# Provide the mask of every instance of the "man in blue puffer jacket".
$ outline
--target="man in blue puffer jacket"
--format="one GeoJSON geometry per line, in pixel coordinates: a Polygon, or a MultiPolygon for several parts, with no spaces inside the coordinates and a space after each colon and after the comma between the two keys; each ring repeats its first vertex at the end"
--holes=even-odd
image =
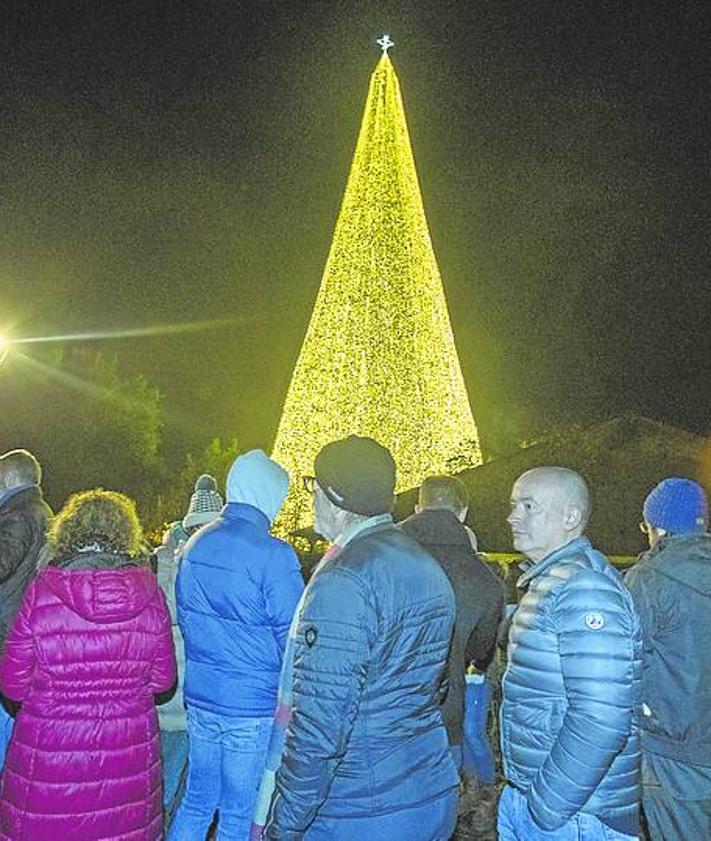
{"type": "Polygon", "coordinates": [[[458,775],[452,758],[440,708],[442,685],[454,619],[454,595],[443,569],[416,542],[394,526],[391,515],[396,470],[390,452],[371,438],[351,436],[324,446],[316,458],[313,485],[316,530],[334,542],[309,582],[294,629],[293,658],[285,660],[285,671],[292,667],[290,717],[270,815],[263,836],[270,841],[447,841],[456,823],[458,775]]]}
{"type": "Polygon", "coordinates": [[[287,496],[288,480],[287,472],[258,449],[238,457],[228,473],[226,491],[227,503],[218,518],[198,532],[186,544],[176,586],[178,617],[185,643],[186,671],[184,688],[189,734],[189,767],[186,791],[169,833],[169,841],[199,841],[205,837],[215,814],[219,810],[218,839],[246,839],[262,773],[276,706],[279,676],[290,623],[304,586],[298,561],[292,548],[269,534],[270,525],[287,496]]]}
{"type": "Polygon", "coordinates": [[[525,472],[513,486],[509,519],[515,548],[527,556],[531,564],[517,584],[525,592],[512,621],[509,637],[509,663],[503,681],[501,732],[504,768],[508,783],[499,801],[499,841],[536,841],[540,839],[618,841],[637,838],[640,795],[640,748],[637,716],[641,698],[641,631],[632,600],[617,572],[583,535],[590,511],[588,489],[578,473],[559,467],[544,467],[525,472]]]}

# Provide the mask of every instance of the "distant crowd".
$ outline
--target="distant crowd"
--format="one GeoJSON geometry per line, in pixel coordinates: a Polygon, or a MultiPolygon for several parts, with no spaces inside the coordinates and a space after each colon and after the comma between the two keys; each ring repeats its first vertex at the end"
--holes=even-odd
{"type": "Polygon", "coordinates": [[[148,552],[133,501],[120,492],[92,489],[73,495],[55,517],[42,497],[40,464],[26,449],[0,455],[0,841],[203,841],[214,832],[218,841],[445,841],[454,835],[461,791],[498,803],[497,833],[500,841],[631,841],[645,834],[653,841],[711,840],[711,649],[706,636],[711,615],[711,541],[706,494],[691,478],[669,477],[650,490],[639,523],[650,545],[623,579],[584,534],[591,513],[588,488],[580,474],[556,465],[526,471],[512,486],[508,519],[515,549],[523,555],[516,603],[506,604],[502,584],[479,551],[467,489],[455,476],[434,475],[423,480],[414,514],[396,525],[392,515],[397,470],[389,450],[372,439],[353,435],[326,445],[315,457],[313,475],[299,478],[313,498],[314,530],[329,546],[306,584],[294,548],[270,532],[290,488],[288,472],[259,449],[236,458],[222,487],[211,475],[199,476],[183,517],[168,526],[161,546],[148,552]],[[487,734],[492,692],[500,692],[493,663],[505,658],[498,724],[503,767],[497,768],[487,734]]]}

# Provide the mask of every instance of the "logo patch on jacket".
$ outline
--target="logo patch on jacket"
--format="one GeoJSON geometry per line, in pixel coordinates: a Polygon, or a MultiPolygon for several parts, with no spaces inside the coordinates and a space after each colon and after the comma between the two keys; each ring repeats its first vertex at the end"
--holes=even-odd
{"type": "Polygon", "coordinates": [[[318,634],[316,627],[311,626],[305,630],[304,636],[305,638],[305,642],[310,649],[316,642],[318,634]]]}
{"type": "Polygon", "coordinates": [[[591,611],[585,614],[585,625],[591,630],[599,630],[604,626],[605,622],[603,614],[597,611],[591,611]]]}

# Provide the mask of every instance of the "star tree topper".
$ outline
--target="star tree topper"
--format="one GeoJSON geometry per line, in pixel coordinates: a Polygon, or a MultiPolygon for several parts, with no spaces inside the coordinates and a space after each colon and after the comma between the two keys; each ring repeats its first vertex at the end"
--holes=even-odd
{"type": "Polygon", "coordinates": [[[381,38],[376,41],[381,46],[383,54],[386,54],[390,48],[394,46],[394,42],[390,38],[389,34],[384,34],[381,38]]]}

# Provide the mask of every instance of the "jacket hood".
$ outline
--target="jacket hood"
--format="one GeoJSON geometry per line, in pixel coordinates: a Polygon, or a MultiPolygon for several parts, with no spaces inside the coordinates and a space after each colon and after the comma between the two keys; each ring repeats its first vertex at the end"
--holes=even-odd
{"type": "Polygon", "coordinates": [[[287,472],[261,450],[256,449],[239,456],[232,465],[227,476],[226,489],[227,502],[235,502],[250,505],[259,510],[272,522],[279,511],[287,495],[289,484],[289,478],[287,472]]]}
{"type": "Polygon", "coordinates": [[[89,569],[75,570],[52,567],[41,572],[41,578],[63,603],[82,618],[97,624],[109,624],[128,620],[137,616],[155,596],[158,584],[154,575],[148,568],[127,566],[115,569],[89,569]]]}
{"type": "Polygon", "coordinates": [[[672,535],[664,537],[642,558],[641,562],[648,564],[661,574],[686,586],[706,596],[711,596],[711,535],[704,533],[700,534],[672,535]]]}
{"type": "Polygon", "coordinates": [[[456,546],[471,549],[470,539],[464,526],[453,512],[443,509],[427,509],[413,515],[400,524],[407,532],[411,536],[422,543],[456,546]]]}

